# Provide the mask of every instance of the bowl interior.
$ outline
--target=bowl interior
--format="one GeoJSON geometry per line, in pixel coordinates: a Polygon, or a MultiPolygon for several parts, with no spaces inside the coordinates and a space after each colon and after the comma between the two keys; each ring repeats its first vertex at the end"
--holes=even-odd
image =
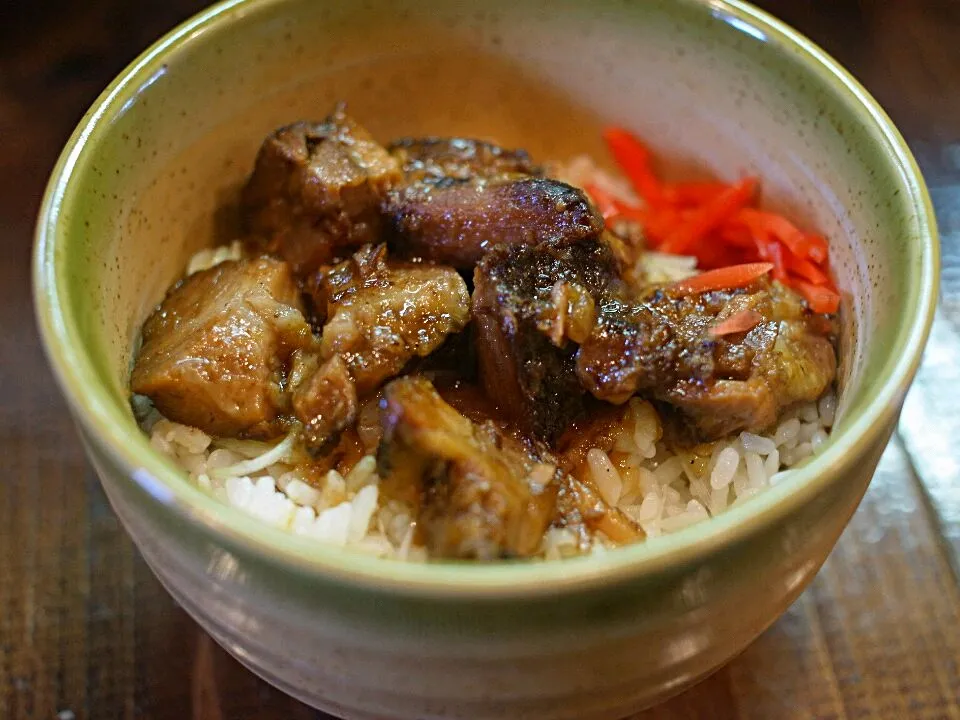
{"type": "MultiPolygon", "coordinates": [[[[768,511],[856,451],[857,437],[878,421],[877,397],[898,404],[924,337],[934,291],[936,250],[929,205],[911,158],[876,106],[812,47],[757,12],[735,3],[661,0],[633,4],[490,0],[474,6],[437,2],[320,3],[309,0],[271,0],[221,4],[157,45],[108,90],[73,138],[54,178],[40,223],[37,265],[39,318],[54,365],[77,413],[136,467],[142,465],[177,502],[205,502],[141,436],[129,410],[127,383],[133,345],[140,325],[197,249],[236,236],[235,198],[264,136],[275,127],[300,119],[320,119],[338,99],[347,100],[350,112],[384,141],[400,135],[461,134],[528,148],[536,159],[564,159],[583,152],[607,163],[599,132],[606,123],[623,124],[648,139],[669,177],[761,175],[764,203],[830,238],[834,274],[845,294],[841,416],[827,452],[794,478],[715,521],[623,552],[624,559],[700,541],[712,533],[768,511]]],[[[233,510],[202,505],[224,525],[260,533],[233,510]]],[[[261,530],[277,548],[288,541],[261,530]]]]}

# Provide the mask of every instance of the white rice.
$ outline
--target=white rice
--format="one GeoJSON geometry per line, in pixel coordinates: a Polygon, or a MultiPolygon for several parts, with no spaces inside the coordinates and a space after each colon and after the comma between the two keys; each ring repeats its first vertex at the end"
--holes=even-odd
{"type": "Polygon", "coordinates": [[[313,484],[289,462],[294,439],[292,435],[275,444],[210,437],[198,429],[172,422],[153,411],[143,423],[149,430],[152,445],[178,463],[198,486],[220,500],[266,523],[295,534],[340,546],[349,546],[379,556],[410,560],[426,560],[425,550],[412,545],[412,520],[394,507],[382,507],[375,459],[372,455],[364,456],[344,477],[336,470],[328,471],[319,484],[313,484]]]}
{"type": "MultiPolygon", "coordinates": [[[[588,451],[584,470],[604,500],[634,520],[650,538],[674,532],[706,520],[782,481],[792,468],[822,450],[836,415],[837,399],[831,390],[817,402],[806,403],[788,411],[768,433],[761,435],[744,432],[735,437],[676,453],[663,443],[661,422],[653,406],[639,399],[631,399],[623,426],[610,453],[596,447],[588,451]]],[[[363,456],[344,476],[332,469],[318,482],[301,476],[292,462],[294,438],[290,436],[276,443],[213,438],[195,428],[171,422],[149,408],[142,422],[155,448],[173,459],[202,490],[263,522],[294,534],[387,558],[409,561],[426,561],[426,549],[415,543],[415,523],[410,507],[381,497],[374,455],[363,456]]],[[[554,170],[557,176],[579,187],[592,182],[627,202],[638,202],[628,184],[599,170],[589,158],[582,157],[554,170]]],[[[681,279],[696,273],[696,259],[650,252],[639,259],[647,276],[658,283],[681,279]]],[[[567,528],[550,528],[542,541],[542,557],[549,560],[581,553],[578,536],[567,528]]],[[[242,256],[242,246],[238,243],[199,252],[189,262],[187,275],[242,256]]],[[[373,452],[379,437],[365,429],[374,421],[375,407],[364,407],[358,433],[368,452],[373,452]]],[[[592,552],[603,552],[609,543],[600,535],[594,539],[592,552]]],[[[141,412],[150,405],[137,398],[141,412]]]]}
{"type": "Polygon", "coordinates": [[[790,410],[770,433],[760,435],[744,432],[733,438],[699,446],[693,451],[673,452],[657,437],[660,427],[650,430],[646,422],[653,407],[638,399],[632,399],[626,422],[611,454],[592,448],[588,458],[590,478],[609,502],[614,494],[618,501],[613,503],[641,525],[650,537],[673,532],[718,514],[733,504],[761,492],[783,478],[785,470],[806,460],[822,447],[832,423],[836,397],[830,392],[818,404],[828,411],[822,414],[817,403],[806,403],[790,410]],[[647,447],[653,444],[656,453],[649,458],[647,447]],[[807,436],[812,440],[798,444],[797,438],[807,436]]]}
{"type": "MultiPolygon", "coordinates": [[[[744,432],[735,437],[682,452],[672,452],[660,438],[662,430],[653,407],[643,400],[633,399],[612,451],[590,448],[585,465],[590,480],[607,503],[620,509],[651,537],[675,532],[714,516],[783,480],[789,469],[813,456],[826,442],[835,411],[836,399],[831,392],[817,403],[806,403],[791,410],[765,436],[744,432]]],[[[168,421],[155,412],[146,422],[153,446],[176,461],[197,485],[215,497],[261,521],[297,535],[383,557],[425,561],[427,551],[414,543],[414,523],[410,509],[395,501],[385,503],[380,495],[374,455],[365,456],[344,476],[332,469],[317,483],[312,483],[288,463],[292,436],[272,445],[261,442],[211,438],[198,429],[168,421]]],[[[547,531],[543,541],[543,556],[549,560],[579,553],[578,539],[572,531],[556,528],[547,531]]],[[[594,551],[606,544],[605,538],[597,538],[594,551]]]]}

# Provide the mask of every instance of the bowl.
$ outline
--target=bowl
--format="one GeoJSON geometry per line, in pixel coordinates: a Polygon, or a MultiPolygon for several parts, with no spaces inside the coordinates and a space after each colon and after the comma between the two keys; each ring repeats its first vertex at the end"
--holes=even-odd
{"type": "Polygon", "coordinates": [[[622,716],[683,690],[738,653],[782,613],[815,575],[857,506],[889,438],[928,333],[937,291],[938,247],[933,212],[917,166],[891,121],[856,81],[807,39],[747,4],[717,0],[650,0],[638,3],[554,1],[459,3],[405,0],[340,3],[305,0],[229,0],[196,16],[148,49],[101,95],[69,141],[51,177],[37,227],[34,276],[36,310],[45,348],[93,465],[119,518],[164,586],[207,632],[250,669],[306,703],[341,716],[361,718],[606,718],[622,716]],[[831,238],[833,270],[844,297],[840,411],[834,433],[822,452],[767,491],[709,521],[641,544],[585,558],[535,564],[407,564],[359,555],[275,531],[205,495],[153,449],[134,421],[126,391],[132,351],[140,324],[197,249],[231,237],[237,195],[262,138],[278,125],[323,115],[341,97],[376,136],[457,133],[526,147],[539,159],[584,152],[603,157],[599,128],[621,123],[651,140],[673,176],[760,174],[767,206],[790,213],[831,238]]]}

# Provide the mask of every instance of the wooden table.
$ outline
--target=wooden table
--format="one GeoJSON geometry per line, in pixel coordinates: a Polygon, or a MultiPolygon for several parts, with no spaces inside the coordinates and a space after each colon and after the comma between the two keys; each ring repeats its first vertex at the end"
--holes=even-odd
{"type": "MultiPolygon", "coordinates": [[[[0,479],[0,718],[166,718],[319,718],[323,716],[283,696],[229,659],[170,599],[144,565],[112,513],[84,456],[44,363],[31,316],[28,267],[32,228],[43,184],[58,151],[79,116],[109,79],[152,39],[201,6],[197,0],[156,0],[134,3],[113,0],[14,2],[0,8],[0,233],[4,251],[0,271],[0,479]]],[[[960,720],[960,586],[956,572],[960,534],[960,481],[942,470],[919,477],[907,449],[916,446],[899,438],[890,447],[863,504],[816,580],[778,623],[732,663],[693,690],[641,716],[646,719],[703,718],[948,718],[960,720]]],[[[945,241],[944,329],[960,319],[960,143],[960,61],[960,1],[940,0],[771,0],[763,4],[814,38],[856,74],[888,110],[909,140],[932,187],[945,241]]],[[[923,439],[922,415],[903,439],[923,439]]]]}

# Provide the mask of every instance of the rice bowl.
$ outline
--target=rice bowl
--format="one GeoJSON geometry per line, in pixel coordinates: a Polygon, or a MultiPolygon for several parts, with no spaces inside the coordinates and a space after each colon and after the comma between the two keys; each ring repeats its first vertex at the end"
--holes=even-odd
{"type": "Polygon", "coordinates": [[[102,98],[72,140],[54,176],[37,232],[37,306],[45,346],[114,509],[150,565],[177,600],[221,643],[259,674],[312,705],[347,716],[600,718],[631,713],[685,687],[743,649],[806,586],[838,537],[865,489],[916,366],[936,296],[936,240],[932,212],[915,164],[888,118],[853,80],[811,43],[763,14],[738,3],[647,3],[601,12],[578,2],[561,14],[544,2],[541,15],[497,1],[477,20],[448,5],[348,6],[281,0],[222,4],[182,27],[139,59],[102,98]],[[133,421],[124,391],[133,330],[199,248],[209,242],[210,197],[241,180],[238,171],[214,162],[256,143],[268,129],[309,107],[338,97],[345,83],[374,115],[399,96],[405,116],[383,132],[409,132],[442,115],[443,130],[493,133],[511,143],[542,136],[544,158],[580,151],[562,144],[598,121],[567,101],[587,90],[592,111],[607,113],[602,121],[637,121],[646,135],[663,139],[670,152],[693,151],[712,168],[735,168],[739,160],[773,179],[768,200],[780,208],[799,208],[836,243],[838,284],[853,295],[840,419],[820,451],[763,492],[713,518],[651,541],[571,560],[467,567],[453,563],[394,562],[277,530],[215,499],[153,447],[133,421]],[[384,66],[357,61],[380,57],[389,37],[404,65],[404,85],[378,81],[384,66]],[[462,81],[464,67],[477,69],[476,104],[451,106],[441,98],[462,81]],[[466,25],[497,41],[486,54],[448,47],[466,25]],[[693,114],[676,123],[678,107],[711,107],[712,116],[693,114]],[[351,67],[335,81],[317,81],[318,69],[351,67]],[[802,119],[828,118],[803,128],[806,142],[797,139],[802,119]],[[439,27],[444,31],[425,40],[414,31],[439,27]],[[259,50],[261,61],[253,75],[246,59],[259,50]],[[180,155],[213,162],[181,164],[180,155]],[[659,649],[638,658],[637,646],[659,649]],[[557,126],[544,128],[545,112],[557,126]]]}

